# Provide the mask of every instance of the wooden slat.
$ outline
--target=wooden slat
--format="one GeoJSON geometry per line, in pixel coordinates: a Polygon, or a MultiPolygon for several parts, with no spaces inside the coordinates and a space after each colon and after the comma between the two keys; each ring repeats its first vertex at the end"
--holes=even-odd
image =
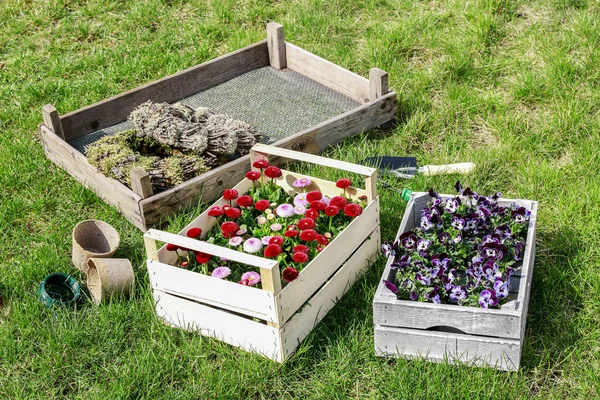
{"type": "Polygon", "coordinates": [[[282,327],[281,334],[284,358],[288,358],[295,350],[302,341],[327,314],[368,268],[375,259],[380,247],[380,228],[378,227],[372,234],[372,239],[364,242],[329,281],[317,292],[303,308],[301,312],[297,314],[282,327]]]}
{"type": "Polygon", "coordinates": [[[375,349],[378,356],[402,357],[407,358],[422,358],[432,361],[443,362],[447,360],[452,363],[464,363],[470,365],[484,365],[503,370],[518,370],[521,356],[521,345],[519,340],[511,339],[499,339],[445,332],[375,326],[375,349]]]}
{"type": "Polygon", "coordinates": [[[262,144],[257,144],[250,150],[251,156],[256,153],[269,156],[276,156],[296,161],[311,163],[317,165],[333,168],[361,175],[365,177],[370,177],[377,169],[351,163],[324,157],[283,148],[262,144]]]}
{"type": "Polygon", "coordinates": [[[191,250],[203,252],[214,256],[228,259],[237,262],[260,268],[271,269],[275,268],[278,264],[276,260],[271,260],[213,244],[203,241],[194,239],[184,236],[170,233],[154,229],[150,229],[144,234],[144,238],[148,238],[160,241],[166,243],[171,243],[191,250]]]}
{"type": "Polygon", "coordinates": [[[209,307],[159,291],[154,290],[153,294],[155,299],[157,316],[167,324],[188,330],[198,331],[202,334],[244,349],[250,352],[257,353],[279,362],[283,361],[281,349],[281,342],[278,329],[266,325],[243,317],[237,316],[228,312],[209,307]]]}
{"type": "Polygon", "coordinates": [[[64,139],[64,134],[62,126],[59,115],[55,107],[50,104],[46,104],[42,109],[42,113],[45,126],[52,132],[63,139],[64,139]]]}
{"type": "Polygon", "coordinates": [[[136,194],[142,198],[146,198],[151,197],[153,193],[150,176],[143,168],[137,167],[132,169],[130,176],[131,183],[132,189],[136,194]]]}
{"type": "Polygon", "coordinates": [[[273,322],[277,322],[277,315],[274,302],[274,295],[268,291],[224,280],[217,279],[210,276],[154,261],[148,260],[147,264],[148,272],[153,290],[157,290],[180,297],[254,317],[273,322]]]}
{"type": "Polygon", "coordinates": [[[273,146],[295,150],[313,154],[319,153],[331,146],[350,136],[378,127],[394,119],[397,107],[396,100],[396,92],[391,92],[376,100],[360,106],[347,112],[323,122],[315,126],[283,139],[273,144],[273,146]]]}
{"type": "Polygon", "coordinates": [[[283,25],[273,22],[267,23],[267,40],[270,63],[271,66],[277,69],[283,69],[287,67],[286,50],[284,36],[284,29],[283,25]]]}
{"type": "Polygon", "coordinates": [[[369,71],[370,93],[370,101],[374,100],[389,92],[388,81],[388,76],[387,72],[377,68],[373,68],[369,71]]]}
{"type": "Polygon", "coordinates": [[[124,121],[136,106],[148,100],[156,102],[173,102],[210,88],[250,71],[270,65],[266,39],[265,40],[206,62],[107,99],[62,116],[61,120],[66,140],[70,141],[79,137],[124,121]]]}
{"type": "Polygon", "coordinates": [[[138,204],[141,198],[124,185],[113,179],[108,178],[101,174],[93,167],[88,162],[85,156],[76,150],[42,124],[40,128],[41,138],[45,152],[48,158],[66,171],[80,182],[91,189],[106,202],[114,206],[120,211],[138,228],[145,229],[141,218],[138,204]]]}
{"type": "Polygon", "coordinates": [[[354,250],[366,241],[380,240],[371,236],[379,225],[379,201],[377,199],[366,208],[361,216],[353,221],[319,254],[301,271],[297,279],[287,285],[277,297],[277,301],[279,309],[279,322],[283,323],[289,319],[318,289],[344,262],[354,250]]]}
{"type": "Polygon", "coordinates": [[[361,103],[367,103],[370,99],[370,84],[368,79],[347,70],[333,63],[315,55],[290,43],[285,43],[286,47],[287,63],[287,67],[343,94],[356,100],[361,103]]]}

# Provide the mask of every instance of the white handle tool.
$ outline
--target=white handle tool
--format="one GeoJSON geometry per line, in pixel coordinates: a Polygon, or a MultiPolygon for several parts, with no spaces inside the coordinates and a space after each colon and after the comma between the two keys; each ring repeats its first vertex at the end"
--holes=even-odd
{"type": "Polygon", "coordinates": [[[458,164],[435,165],[430,165],[424,166],[419,168],[419,172],[426,176],[430,176],[444,174],[467,174],[471,172],[475,168],[475,164],[471,163],[456,163],[458,164]]]}

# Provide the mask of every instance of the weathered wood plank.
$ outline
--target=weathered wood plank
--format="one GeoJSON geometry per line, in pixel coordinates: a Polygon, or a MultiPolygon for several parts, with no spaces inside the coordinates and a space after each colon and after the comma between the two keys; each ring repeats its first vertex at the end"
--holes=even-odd
{"type": "Polygon", "coordinates": [[[502,339],[460,334],[456,333],[376,326],[375,331],[375,351],[378,356],[400,357],[407,358],[422,358],[430,361],[458,363],[464,363],[468,365],[485,365],[504,370],[518,370],[521,356],[521,345],[519,340],[511,339],[502,339]]]}
{"type": "Polygon", "coordinates": [[[42,113],[45,126],[52,132],[63,139],[64,139],[64,133],[58,112],[54,106],[50,104],[46,104],[42,109],[42,113]]]}
{"type": "Polygon", "coordinates": [[[150,176],[143,168],[137,167],[132,169],[130,176],[131,183],[132,189],[136,194],[142,198],[146,198],[151,197],[153,193],[150,176]]]}
{"type": "Polygon", "coordinates": [[[370,95],[369,100],[371,101],[375,100],[385,94],[389,92],[388,80],[388,76],[387,72],[377,68],[372,68],[369,72],[370,91],[370,95]]]}
{"type": "Polygon", "coordinates": [[[46,154],[49,159],[62,168],[80,182],[91,189],[106,202],[114,206],[120,211],[138,228],[144,229],[144,225],[141,217],[138,203],[142,199],[124,185],[113,179],[108,178],[101,174],[92,166],[88,162],[85,156],[73,148],[61,138],[42,125],[40,128],[41,139],[46,154]]]}
{"type": "Polygon", "coordinates": [[[337,272],[310,300],[303,308],[301,312],[293,316],[281,329],[282,349],[284,357],[288,358],[295,350],[302,341],[327,314],[368,268],[374,260],[380,248],[380,229],[378,226],[371,236],[371,240],[366,240],[352,255],[337,272]]]}
{"type": "Polygon", "coordinates": [[[279,320],[282,324],[290,318],[319,288],[344,262],[350,253],[356,249],[365,241],[369,241],[369,237],[379,241],[379,237],[373,238],[372,235],[379,225],[379,204],[378,198],[367,207],[366,207],[361,217],[351,222],[342,233],[338,236],[301,271],[297,279],[287,285],[277,297],[279,320]]]}
{"type": "Polygon", "coordinates": [[[158,317],[168,324],[187,330],[198,331],[202,334],[244,349],[250,352],[257,353],[279,362],[283,361],[281,350],[281,342],[278,329],[228,312],[209,307],[162,292],[154,289],[153,293],[156,304],[156,312],[158,317]]]}
{"type": "Polygon", "coordinates": [[[267,40],[270,63],[271,66],[277,69],[283,69],[287,67],[286,47],[284,37],[284,29],[283,25],[273,22],[267,23],[267,40]]]}
{"type": "Polygon", "coordinates": [[[148,100],[156,102],[174,102],[227,81],[244,73],[269,65],[269,57],[266,39],[241,49],[144,85],[62,116],[61,120],[66,140],[69,141],[93,132],[116,124],[125,121],[134,107],[148,100]]]}
{"type": "Polygon", "coordinates": [[[152,283],[152,289],[213,306],[229,310],[272,322],[277,322],[277,314],[274,301],[274,295],[268,291],[249,286],[240,285],[236,283],[215,278],[210,276],[154,261],[148,260],[147,264],[148,274],[152,283]]]}
{"type": "Polygon", "coordinates": [[[370,84],[368,79],[347,70],[333,63],[315,55],[290,43],[285,43],[287,56],[287,67],[343,94],[356,100],[361,103],[367,103],[370,99],[370,84]]]}
{"type": "Polygon", "coordinates": [[[275,146],[313,154],[318,153],[350,136],[375,128],[395,118],[395,114],[397,108],[395,92],[390,92],[377,100],[367,103],[315,126],[283,139],[273,144],[275,146]]]}

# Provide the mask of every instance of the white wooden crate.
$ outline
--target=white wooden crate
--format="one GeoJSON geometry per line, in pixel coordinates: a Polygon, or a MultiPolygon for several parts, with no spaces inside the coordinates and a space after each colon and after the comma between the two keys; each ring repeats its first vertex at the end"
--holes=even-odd
{"type": "MultiPolygon", "coordinates": [[[[309,263],[301,271],[297,279],[282,288],[278,261],[252,255],[189,238],[184,235],[190,228],[198,227],[207,233],[217,221],[204,212],[177,235],[151,229],[144,236],[148,258],[147,265],[158,317],[166,323],[184,329],[195,330],[251,352],[258,353],[279,362],[285,361],[318,323],[371,264],[380,248],[379,201],[375,188],[376,170],[369,168],[294,151],[258,144],[251,150],[251,161],[269,156],[314,163],[364,175],[366,189],[349,188],[346,193],[354,199],[366,195],[368,203],[360,216],[356,218],[309,263]],[[260,268],[262,289],[222,280],[174,266],[176,259],[175,253],[167,251],[165,246],[157,250],[157,240],[260,268]]],[[[320,190],[327,196],[339,195],[340,191],[333,182],[310,177],[312,183],[311,190],[320,190]]],[[[297,191],[291,183],[305,175],[282,170],[284,176],[276,182],[289,193],[297,191]]],[[[247,193],[253,183],[245,178],[235,188],[240,194],[247,193]]],[[[224,206],[229,202],[221,197],[213,205],[224,206]]]]}
{"type": "MultiPolygon", "coordinates": [[[[428,360],[491,366],[503,370],[518,370],[520,363],[533,270],[535,253],[537,202],[528,200],[499,199],[500,204],[509,205],[515,203],[532,211],[531,212],[522,267],[512,279],[508,301],[498,309],[487,309],[446,304],[436,304],[404,300],[400,300],[380,282],[373,302],[375,331],[375,345],[376,353],[381,356],[412,358],[422,357],[428,360]]],[[[409,202],[396,239],[403,233],[413,229],[420,224],[421,211],[430,199],[428,193],[414,193],[409,202]]],[[[394,258],[390,257],[381,278],[394,282],[395,272],[391,267],[394,258]]],[[[447,195],[441,195],[442,198],[455,197],[447,195]]]]}

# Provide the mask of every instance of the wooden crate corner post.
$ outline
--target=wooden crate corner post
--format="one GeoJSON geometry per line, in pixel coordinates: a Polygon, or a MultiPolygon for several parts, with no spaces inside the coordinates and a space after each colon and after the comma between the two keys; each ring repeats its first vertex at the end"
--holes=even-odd
{"type": "Polygon", "coordinates": [[[42,113],[45,126],[52,132],[64,140],[65,138],[62,126],[59,115],[57,110],[54,106],[50,104],[46,104],[42,109],[42,113]]]}
{"type": "Polygon", "coordinates": [[[284,69],[287,67],[286,48],[284,37],[284,28],[281,24],[274,22],[267,23],[267,42],[270,64],[273,68],[280,69],[284,69]]]}

